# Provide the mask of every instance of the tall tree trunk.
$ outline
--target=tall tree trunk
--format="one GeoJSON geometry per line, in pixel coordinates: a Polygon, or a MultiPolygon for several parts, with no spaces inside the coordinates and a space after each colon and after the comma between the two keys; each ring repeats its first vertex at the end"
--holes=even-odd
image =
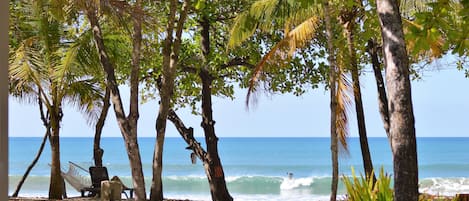
{"type": "MultiPolygon", "coordinates": [[[[204,165],[210,187],[212,199],[214,201],[232,201],[233,199],[229,193],[227,188],[223,169],[218,152],[218,138],[215,132],[212,108],[212,88],[213,78],[210,73],[206,68],[202,68],[198,75],[202,81],[202,122],[201,126],[203,126],[207,148],[207,162],[204,162],[204,165]]],[[[207,16],[203,15],[200,22],[201,30],[201,47],[206,63],[210,63],[207,60],[210,53],[210,22],[207,16]]]]}
{"type": "Polygon", "coordinates": [[[388,138],[391,142],[391,138],[389,132],[389,118],[388,101],[385,86],[384,80],[382,75],[381,66],[380,61],[379,63],[378,49],[377,45],[373,38],[368,41],[368,45],[367,50],[370,55],[372,63],[372,67],[374,72],[377,88],[378,96],[378,102],[381,118],[388,138]]]}
{"type": "Polygon", "coordinates": [[[131,65],[130,88],[130,111],[127,119],[130,133],[126,133],[124,137],[129,158],[131,162],[132,174],[134,181],[134,187],[138,187],[139,189],[136,193],[136,200],[146,200],[146,195],[145,184],[140,153],[138,142],[138,129],[139,109],[138,111],[139,103],[139,82],[140,60],[141,52],[142,30],[141,26],[143,17],[142,4],[142,0],[136,0],[134,5],[132,14],[133,28],[133,45],[131,65]]]}
{"type": "Polygon", "coordinates": [[[337,78],[337,67],[336,65],[333,41],[333,37],[332,22],[330,17],[331,9],[327,0],[324,4],[325,10],[325,18],[326,32],[327,44],[328,60],[330,68],[330,78],[329,82],[331,105],[330,103],[331,115],[331,126],[330,130],[331,134],[331,146],[332,168],[332,175],[331,190],[330,201],[336,201],[338,185],[338,140],[336,122],[337,118],[336,114],[337,108],[337,92],[336,94],[337,86],[336,82],[337,78]]]}
{"type": "Polygon", "coordinates": [[[382,31],[384,54],[384,58],[386,69],[386,86],[389,98],[388,103],[390,126],[391,145],[393,154],[394,178],[394,185],[395,201],[418,201],[418,174],[417,151],[411,91],[411,85],[409,77],[409,64],[404,37],[399,9],[398,1],[394,0],[377,0],[377,9],[382,31]]]}
{"type": "Polygon", "coordinates": [[[60,126],[61,112],[59,112],[60,109],[55,106],[51,106],[55,109],[50,113],[50,124],[52,132],[50,137],[51,153],[52,154],[51,159],[51,173],[49,191],[49,199],[54,199],[61,200],[64,193],[64,183],[63,179],[61,175],[60,154],[60,140],[59,136],[60,126]]]}
{"type": "Polygon", "coordinates": [[[175,28],[176,17],[176,13],[178,9],[178,0],[170,0],[170,13],[168,17],[168,23],[166,29],[166,36],[163,47],[163,61],[162,84],[160,92],[160,106],[156,122],[157,140],[155,147],[153,158],[153,175],[150,196],[150,201],[163,201],[163,195],[162,173],[163,167],[163,150],[166,127],[166,121],[170,107],[174,86],[174,81],[176,73],[176,68],[178,64],[178,59],[180,47],[182,40],[182,32],[190,4],[190,0],[185,0],[180,13],[175,28]],[[175,36],[173,40],[173,35],[175,36]]]}
{"type": "Polygon", "coordinates": [[[219,157],[218,150],[218,137],[216,136],[214,127],[215,121],[213,120],[212,107],[211,93],[212,83],[213,80],[209,73],[206,69],[202,69],[200,73],[200,77],[202,81],[202,121],[201,126],[203,127],[205,135],[205,139],[207,147],[207,158],[208,162],[204,164],[210,187],[212,198],[213,201],[232,201],[233,199],[229,193],[226,186],[225,177],[221,161],[219,157]]]}
{"type": "Polygon", "coordinates": [[[95,129],[93,152],[95,166],[100,167],[102,167],[102,160],[104,152],[104,151],[100,146],[101,136],[110,105],[110,91],[108,87],[105,87],[105,95],[103,99],[103,107],[99,118],[96,124],[95,129]]]}
{"type": "Polygon", "coordinates": [[[366,129],[364,112],[361,92],[359,76],[359,69],[357,61],[356,52],[354,44],[354,26],[358,10],[354,7],[345,11],[341,15],[341,21],[343,25],[347,40],[349,54],[349,58],[351,66],[351,72],[353,84],[354,99],[359,135],[360,144],[365,174],[367,179],[372,179],[374,184],[376,180],[375,175],[373,171],[373,166],[370,153],[366,129]]]}
{"type": "MultiPolygon", "coordinates": [[[[134,58],[138,58],[133,51],[132,59],[131,92],[131,109],[129,117],[127,118],[124,111],[119,89],[115,76],[115,70],[113,65],[110,61],[105,47],[102,32],[96,14],[97,10],[93,2],[88,2],[86,13],[87,16],[93,31],[93,35],[98,52],[100,56],[100,61],[106,74],[107,84],[111,93],[111,101],[113,104],[116,117],[121,132],[123,136],[130,164],[133,183],[133,187],[135,188],[135,201],[142,201],[146,200],[146,196],[144,179],[140,154],[137,139],[137,128],[138,110],[134,109],[138,106],[138,96],[135,98],[135,80],[133,71],[138,64],[135,63],[134,58]]],[[[139,48],[140,44],[135,44],[134,40],[134,51],[139,48]]]]}

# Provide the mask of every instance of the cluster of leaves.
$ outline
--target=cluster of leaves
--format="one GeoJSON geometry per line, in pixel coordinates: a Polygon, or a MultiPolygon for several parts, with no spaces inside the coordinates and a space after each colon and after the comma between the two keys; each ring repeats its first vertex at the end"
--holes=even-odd
{"type": "Polygon", "coordinates": [[[55,18],[53,7],[45,6],[42,1],[29,2],[27,1],[10,1],[10,8],[12,8],[11,20],[16,23],[10,25],[10,66],[9,70],[10,80],[10,92],[22,100],[31,101],[40,98],[49,111],[54,107],[60,107],[62,105],[62,101],[66,101],[84,112],[91,121],[97,117],[97,108],[101,105],[99,101],[102,94],[98,84],[98,79],[91,77],[89,69],[93,67],[93,61],[86,55],[91,55],[86,38],[79,38],[86,33],[75,31],[74,27],[67,24],[63,24],[55,18]]]}
{"type": "MultiPolygon", "coordinates": [[[[408,51],[412,62],[416,66],[424,66],[419,69],[421,69],[434,60],[449,54],[457,56],[457,68],[463,70],[467,64],[467,59],[469,51],[469,41],[468,43],[469,33],[468,23],[469,1],[438,0],[436,1],[424,1],[411,9],[404,6],[404,15],[403,22],[408,51]]],[[[466,68],[466,76],[469,75],[466,68]]],[[[413,70],[419,70],[417,68],[413,70]]]]}
{"type": "Polygon", "coordinates": [[[379,175],[375,184],[372,177],[365,177],[361,174],[359,178],[355,173],[354,168],[352,168],[352,176],[343,176],[343,179],[342,179],[347,191],[347,200],[352,201],[392,201],[394,196],[393,195],[393,191],[391,185],[391,176],[384,173],[384,168],[381,166],[379,175]]]}
{"type": "MultiPolygon", "coordinates": [[[[342,180],[346,188],[347,193],[346,198],[347,201],[393,201],[394,193],[391,185],[392,183],[391,175],[384,173],[383,167],[380,168],[380,172],[377,179],[374,184],[372,177],[364,177],[362,174],[358,177],[355,172],[352,166],[352,176],[343,176],[342,180]]],[[[454,201],[458,200],[458,197],[440,197],[432,195],[422,194],[419,197],[419,201],[454,201]]]]}

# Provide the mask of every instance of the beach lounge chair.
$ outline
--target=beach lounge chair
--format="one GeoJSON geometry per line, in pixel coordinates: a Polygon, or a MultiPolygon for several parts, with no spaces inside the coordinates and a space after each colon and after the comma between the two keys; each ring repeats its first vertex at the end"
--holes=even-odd
{"type": "MultiPolygon", "coordinates": [[[[108,172],[106,167],[95,167],[93,166],[89,168],[89,172],[91,177],[92,184],[90,187],[86,187],[81,189],[81,196],[85,198],[85,193],[88,192],[88,196],[92,196],[99,195],[101,190],[101,182],[104,181],[109,180],[109,177],[108,172]]],[[[129,188],[122,184],[123,188],[122,193],[124,193],[128,199],[129,197],[125,191],[129,191],[130,198],[133,198],[133,193],[134,189],[133,188],[129,188]]]]}

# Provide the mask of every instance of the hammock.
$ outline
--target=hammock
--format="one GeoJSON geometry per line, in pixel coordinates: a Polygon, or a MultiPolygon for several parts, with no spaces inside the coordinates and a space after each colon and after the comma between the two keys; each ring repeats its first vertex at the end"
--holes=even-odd
{"type": "Polygon", "coordinates": [[[72,162],[69,162],[69,166],[68,171],[64,172],[66,171],[61,170],[61,174],[64,179],[75,189],[80,193],[83,188],[90,187],[91,185],[91,179],[87,170],[72,162]]]}

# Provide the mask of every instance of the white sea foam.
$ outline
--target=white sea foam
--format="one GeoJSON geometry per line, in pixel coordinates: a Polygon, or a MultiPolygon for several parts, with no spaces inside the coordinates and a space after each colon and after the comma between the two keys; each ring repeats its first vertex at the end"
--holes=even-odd
{"type": "Polygon", "coordinates": [[[290,194],[284,195],[286,194],[278,195],[267,195],[262,194],[258,195],[233,195],[235,201],[326,201],[330,200],[330,196],[328,195],[317,195],[311,194],[307,195],[299,194],[290,194]]]}
{"type": "Polygon", "coordinates": [[[465,193],[469,193],[469,178],[457,177],[459,178],[430,178],[422,179],[420,182],[420,192],[434,195],[438,195],[453,196],[456,194],[465,193]]]}
{"type": "Polygon", "coordinates": [[[297,178],[299,179],[291,178],[284,178],[283,182],[281,183],[280,188],[282,190],[289,190],[294,189],[305,186],[310,186],[314,181],[315,180],[311,177],[306,177],[308,178],[297,178]]]}

